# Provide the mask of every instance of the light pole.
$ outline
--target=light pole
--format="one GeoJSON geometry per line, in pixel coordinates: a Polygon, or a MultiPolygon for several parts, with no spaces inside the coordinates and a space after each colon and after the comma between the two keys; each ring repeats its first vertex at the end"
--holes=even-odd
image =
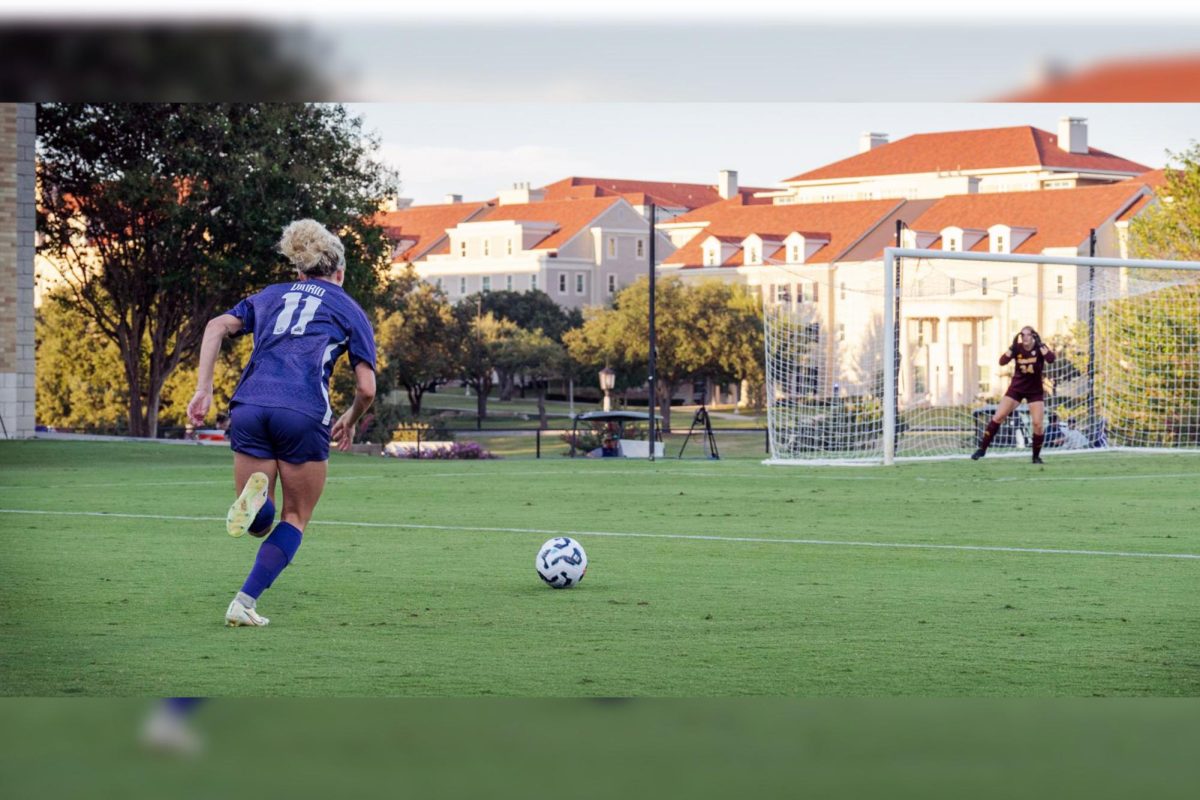
{"type": "Polygon", "coordinates": [[[599,371],[600,386],[603,392],[603,404],[602,409],[606,412],[611,411],[611,402],[610,393],[615,387],[615,382],[616,374],[614,370],[607,366],[599,371]]]}

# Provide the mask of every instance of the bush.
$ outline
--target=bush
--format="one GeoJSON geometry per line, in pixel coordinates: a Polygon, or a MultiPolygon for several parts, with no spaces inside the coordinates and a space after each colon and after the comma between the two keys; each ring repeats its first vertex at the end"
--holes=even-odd
{"type": "Polygon", "coordinates": [[[416,446],[400,448],[389,453],[394,457],[401,458],[418,458],[422,460],[489,460],[499,458],[494,454],[477,443],[468,441],[466,442],[453,442],[449,448],[420,448],[419,454],[416,446]]]}

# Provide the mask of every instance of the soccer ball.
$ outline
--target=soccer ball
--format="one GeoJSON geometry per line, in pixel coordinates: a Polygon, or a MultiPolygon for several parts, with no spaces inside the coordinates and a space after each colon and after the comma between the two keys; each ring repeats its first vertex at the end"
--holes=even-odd
{"type": "Polygon", "coordinates": [[[535,567],[540,578],[553,588],[571,588],[580,582],[586,573],[587,557],[581,545],[576,541],[568,537],[558,537],[545,542],[539,549],[535,562],[535,567]]]}

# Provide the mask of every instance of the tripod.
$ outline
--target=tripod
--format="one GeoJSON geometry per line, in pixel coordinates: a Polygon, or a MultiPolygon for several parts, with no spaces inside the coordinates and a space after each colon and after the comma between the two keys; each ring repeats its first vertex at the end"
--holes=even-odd
{"type": "Polygon", "coordinates": [[[702,425],[702,436],[710,453],[709,458],[715,460],[719,460],[718,450],[709,415],[703,404],[696,412],[687,435],[681,447],[678,458],[682,458],[685,449],[697,426],[702,425]]]}

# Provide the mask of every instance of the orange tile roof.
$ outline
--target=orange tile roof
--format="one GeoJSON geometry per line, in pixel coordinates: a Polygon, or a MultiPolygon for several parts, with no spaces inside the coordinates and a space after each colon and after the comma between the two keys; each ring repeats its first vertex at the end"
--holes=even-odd
{"type": "MultiPolygon", "coordinates": [[[[542,187],[547,201],[586,197],[597,197],[623,195],[631,204],[640,205],[650,202],[669,207],[692,209],[722,201],[715,185],[664,182],[572,176],[542,187]],[[631,199],[640,196],[640,200],[631,199]]],[[[759,187],[739,187],[739,194],[746,196],[769,190],[759,187]]]]}
{"type": "Polygon", "coordinates": [[[1190,54],[1151,60],[1132,59],[1102,63],[1078,72],[1047,81],[1043,85],[1002,98],[999,102],[1190,102],[1200,101],[1200,57],[1190,54]]]}
{"type": "Polygon", "coordinates": [[[1042,167],[1072,170],[1106,170],[1133,174],[1145,172],[1148,167],[1090,147],[1087,154],[1068,153],[1058,148],[1056,135],[1031,126],[916,134],[789,178],[785,182],[839,179],[886,175],[962,170],[975,170],[1038,165],[1042,167]]]}
{"type": "MultiPolygon", "coordinates": [[[[828,237],[829,243],[810,257],[806,263],[827,263],[833,261],[844,251],[890,215],[903,201],[893,199],[831,203],[775,205],[747,204],[738,199],[730,199],[689,213],[671,222],[710,223],[662,263],[694,269],[703,265],[702,243],[711,235],[740,241],[754,232],[765,238],[772,235],[781,240],[793,231],[799,231],[810,237],[828,237]]],[[[734,259],[740,264],[740,256],[736,255],[724,264],[732,267],[734,259]]]]}
{"type": "Polygon", "coordinates": [[[501,221],[505,220],[555,223],[557,227],[552,233],[529,249],[546,250],[560,247],[587,227],[603,213],[622,200],[618,197],[601,197],[588,199],[548,200],[525,204],[508,204],[489,207],[477,218],[471,221],[501,221]]]}
{"type": "Polygon", "coordinates": [[[412,261],[447,247],[446,230],[478,214],[485,206],[481,203],[460,203],[411,207],[391,212],[381,212],[375,219],[376,223],[383,227],[388,238],[394,242],[402,240],[414,240],[413,244],[393,259],[394,263],[412,261]]]}
{"type": "MultiPolygon", "coordinates": [[[[1040,254],[1046,248],[1077,247],[1086,240],[1090,228],[1095,228],[1124,211],[1146,187],[1140,183],[1130,181],[1114,185],[1055,190],[958,195],[942,198],[908,224],[914,230],[937,233],[948,227],[984,230],[996,224],[1032,228],[1037,230],[1012,252],[1040,254]]],[[[988,244],[985,236],[973,249],[986,251],[988,244]]]]}

